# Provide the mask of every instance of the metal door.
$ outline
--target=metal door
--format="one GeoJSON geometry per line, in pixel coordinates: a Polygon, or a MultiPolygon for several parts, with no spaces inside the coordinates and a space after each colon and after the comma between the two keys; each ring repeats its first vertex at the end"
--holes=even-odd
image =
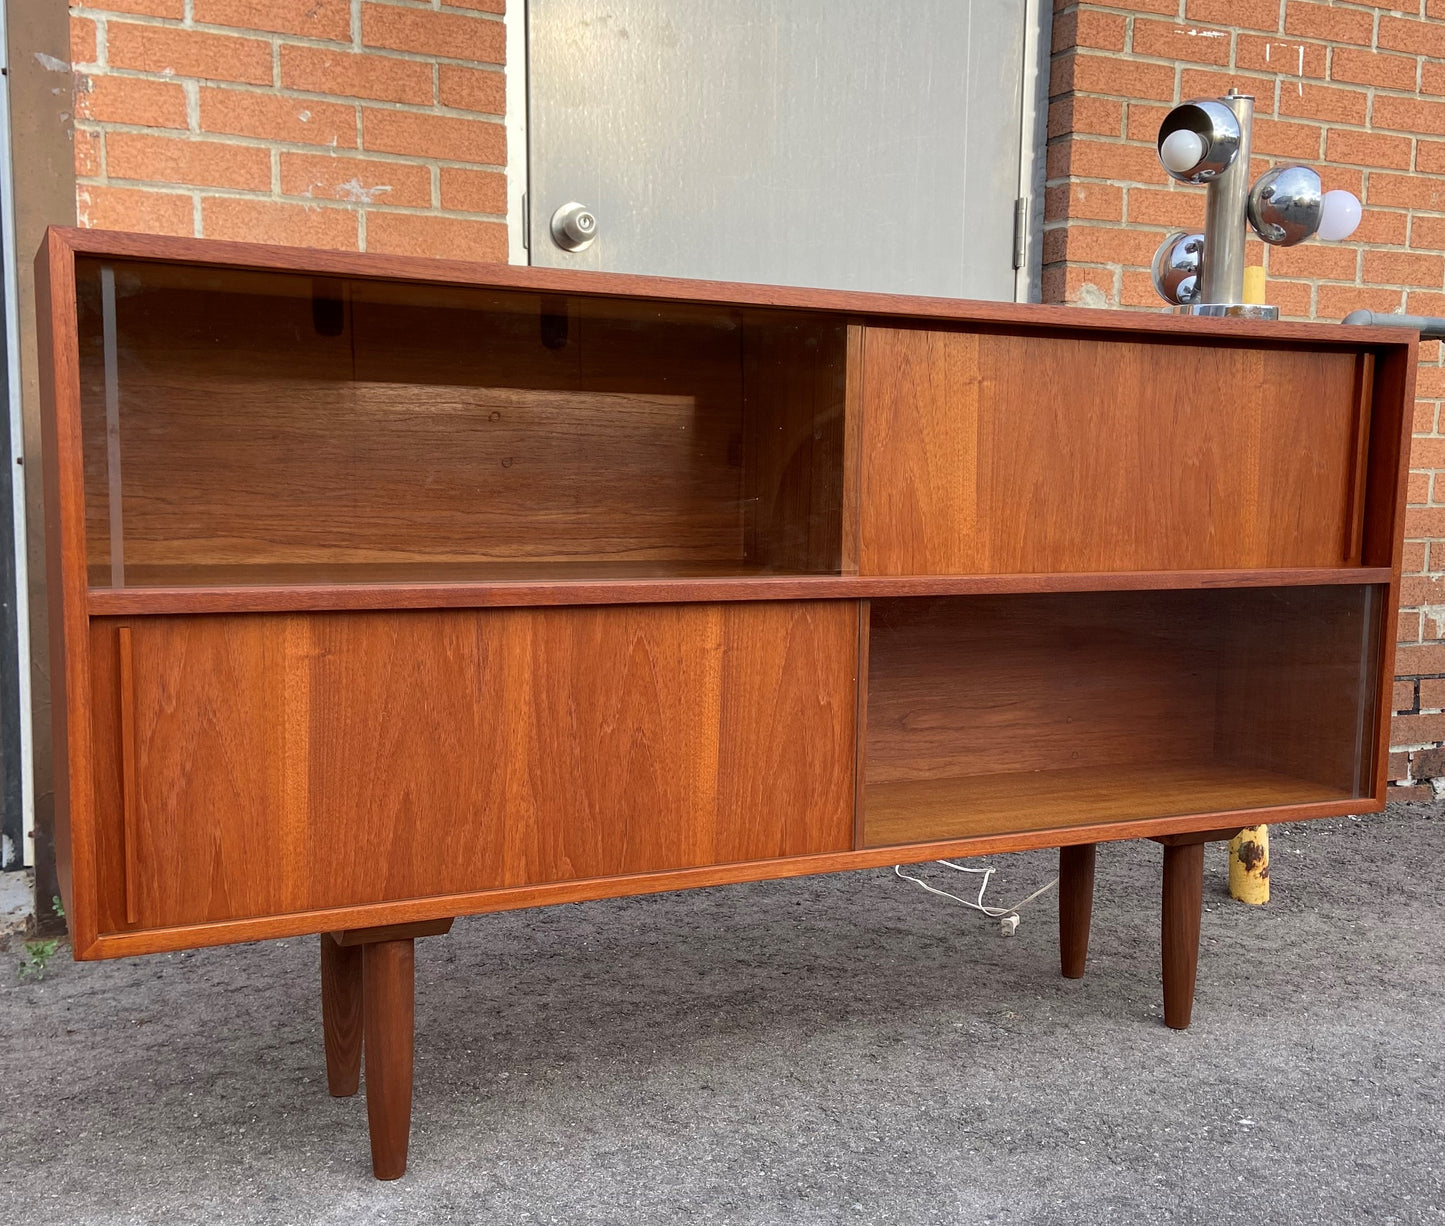
{"type": "MultiPolygon", "coordinates": [[[[1025,34],[1036,7],[1025,0],[641,0],[528,0],[529,249],[532,264],[705,278],[996,299],[1016,297],[1016,232],[1025,148],[1031,168],[1035,149],[1023,130],[1034,112],[1032,76],[1025,62],[1036,41],[1025,34]],[[550,224],[558,209],[576,201],[596,218],[595,237],[578,251],[559,245],[550,224]]],[[[586,242],[586,221],[574,237],[586,242]]]]}

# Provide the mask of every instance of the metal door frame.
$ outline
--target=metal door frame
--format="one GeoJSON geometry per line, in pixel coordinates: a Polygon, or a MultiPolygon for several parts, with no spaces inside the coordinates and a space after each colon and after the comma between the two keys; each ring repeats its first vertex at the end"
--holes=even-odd
{"type": "Polygon", "coordinates": [[[3,836],[8,845],[0,859],[0,871],[34,867],[34,762],[26,502],[20,361],[19,294],[10,109],[8,24],[5,6],[0,4],[0,145],[0,298],[4,298],[0,321],[0,393],[4,400],[4,421],[0,433],[0,553],[0,758],[0,801],[3,805],[3,836]]]}
{"type": "Polygon", "coordinates": [[[1040,302],[1041,284],[1051,41],[1053,5],[1036,0],[1025,0],[1024,62],[1021,89],[1020,173],[1017,196],[1024,201],[1022,243],[1023,261],[1015,272],[1015,302],[1040,302]]]}
{"type": "Polygon", "coordinates": [[[503,19],[505,32],[505,110],[508,252],[508,263],[525,265],[530,263],[527,234],[528,187],[530,175],[529,118],[529,52],[527,38],[528,0],[510,0],[505,7],[503,19]]]}

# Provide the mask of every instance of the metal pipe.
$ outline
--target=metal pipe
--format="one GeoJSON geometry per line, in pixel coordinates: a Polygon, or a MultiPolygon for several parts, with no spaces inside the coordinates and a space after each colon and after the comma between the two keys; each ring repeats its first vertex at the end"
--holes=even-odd
{"type": "Polygon", "coordinates": [[[1239,150],[1229,168],[1209,185],[1204,207],[1204,264],[1200,272],[1200,302],[1232,305],[1244,302],[1244,249],[1245,211],[1249,204],[1249,162],[1250,128],[1254,120],[1254,97],[1231,90],[1222,100],[1239,121],[1239,150]]]}
{"type": "Polygon", "coordinates": [[[1367,326],[1396,327],[1418,331],[1422,339],[1445,339],[1445,317],[1435,317],[1399,314],[1386,314],[1362,309],[1351,312],[1342,320],[1342,324],[1367,326]]]}

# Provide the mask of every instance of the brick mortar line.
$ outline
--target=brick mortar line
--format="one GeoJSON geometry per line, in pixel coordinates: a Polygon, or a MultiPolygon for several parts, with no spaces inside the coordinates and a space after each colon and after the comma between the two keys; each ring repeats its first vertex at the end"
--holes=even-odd
{"type": "MultiPolygon", "coordinates": [[[[1333,288],[1400,289],[1408,291],[1441,293],[1445,291],[1435,283],[1366,280],[1362,272],[1357,272],[1352,280],[1335,276],[1298,273],[1268,269],[1271,282],[1283,282],[1294,285],[1324,286],[1333,288]]],[[[1445,259],[1445,249],[1416,249],[1409,254],[1445,259]]],[[[1146,268],[1150,265],[1127,262],[1116,265],[1125,269],[1146,268]]],[[[1049,265],[1077,262],[1065,259],[1050,259],[1049,265]]],[[[1116,266],[1114,261],[1094,261],[1100,266],[1116,266]]],[[[1422,403],[1433,402],[1435,397],[1422,396],[1417,399],[1422,403]]],[[[1162,233],[1168,233],[1178,229],[1189,229],[1184,226],[1167,227],[1162,233]]],[[[1439,359],[1428,359],[1434,364],[1439,359]]]]}
{"type": "MultiPolygon", "coordinates": [[[[1102,219],[1079,217],[1055,217],[1044,220],[1046,230],[1072,225],[1106,227],[1123,225],[1152,227],[1166,223],[1144,222],[1125,223],[1123,219],[1102,219]]],[[[1431,219],[1445,217],[1445,210],[1413,209],[1406,207],[1384,206],[1377,207],[1367,205],[1371,212],[1384,213],[1409,219],[1431,219]]],[[[1361,240],[1358,245],[1361,250],[1374,251],[1381,250],[1404,254],[1417,249],[1396,243],[1361,240]]],[[[1148,184],[1102,180],[1080,181],[1089,186],[1148,191],[1159,190],[1148,184]]],[[[148,131],[180,131],[177,129],[144,129],[148,131]]],[[[89,125],[97,121],[85,120],[89,125]]],[[[1189,199],[1181,194],[1181,199],[1189,199]]]]}
{"type": "MultiPolygon", "coordinates": [[[[176,84],[183,87],[194,86],[198,96],[201,87],[237,94],[245,94],[305,102],[320,102],[335,106],[346,106],[401,113],[479,120],[504,127],[505,115],[496,112],[476,111],[436,101],[431,103],[414,103],[361,97],[353,95],[242,82],[218,81],[213,78],[167,76],[163,74],[145,74],[133,71],[125,76],[115,73],[90,73],[77,69],[77,75],[99,76],[114,79],[176,84]]],[[[85,122],[102,123],[117,122],[86,119],[85,122]]],[[[130,124],[126,127],[146,126],[130,124]]]]}
{"type": "MultiPolygon", "coordinates": [[[[1134,221],[1107,222],[1083,219],[1045,223],[1044,234],[1054,234],[1075,229],[1082,231],[1131,232],[1162,235],[1180,229],[1189,229],[1184,223],[1165,223],[1134,221]]],[[[1274,277],[1287,280],[1348,285],[1384,285],[1415,289],[1431,289],[1435,283],[1428,284],[1392,281],[1383,283],[1363,280],[1363,270],[1358,270],[1352,280],[1330,275],[1280,271],[1272,273],[1274,277]]],[[[1427,258],[1445,256],[1445,247],[1419,247],[1403,248],[1395,245],[1372,244],[1358,248],[1362,254],[1385,254],[1427,258]]],[[[1063,262],[1056,260],[1048,260],[1049,265],[1063,262]]],[[[1440,292],[1445,292],[1445,286],[1440,286],[1440,292]]]]}
{"type": "MultiPolygon", "coordinates": [[[[1084,3],[1074,3],[1056,11],[1054,15],[1055,19],[1073,14],[1095,12],[1122,16],[1126,18],[1139,17],[1154,20],[1187,22],[1188,18],[1182,14],[1173,18],[1166,14],[1142,11],[1135,8],[1121,8],[1116,5],[1084,3]]],[[[1376,5],[1356,4],[1343,1],[1326,5],[1341,11],[1379,15],[1383,11],[1376,5]]],[[[1283,32],[1284,17],[1280,21],[1281,29],[1276,31],[1263,30],[1250,26],[1236,26],[1231,28],[1254,34],[1283,32]]],[[[1417,12],[1408,18],[1428,24],[1442,20],[1422,15],[1417,12]]],[[[1209,22],[1199,22],[1194,24],[1208,26],[1214,24],[1209,22]]],[[[1392,17],[1401,10],[1389,10],[1392,17]]]]}
{"type": "MultiPolygon", "coordinates": [[[[1279,124],[1304,127],[1317,127],[1326,132],[1337,129],[1349,132],[1407,136],[1424,141],[1445,141],[1445,133],[1420,132],[1415,129],[1382,126],[1373,119],[1371,109],[1364,122],[1335,121],[1314,116],[1304,116],[1274,112],[1257,112],[1256,118],[1279,124]]],[[[1143,138],[1078,131],[1070,131],[1046,138],[1045,147],[1050,148],[1077,140],[1141,146],[1151,143],[1143,138]]],[[[1160,100],[1133,99],[1118,95],[1089,94],[1080,96],[1094,100],[1143,105],[1166,110],[1177,103],[1160,100]]],[[[1386,96],[1420,102],[1445,109],[1445,95],[1432,95],[1423,98],[1416,94],[1402,94],[1386,96]]],[[[1258,156],[1286,156],[1262,154],[1258,156]]]]}
{"type": "MultiPolygon", "coordinates": [[[[193,23],[186,20],[89,9],[70,9],[70,15],[95,21],[98,39],[111,22],[180,32],[212,35],[271,45],[276,56],[281,45],[305,46],[320,50],[343,51],[361,54],[377,54],[424,61],[443,60],[469,65],[485,65],[505,70],[505,61],[471,60],[449,55],[366,44],[358,26],[347,39],[328,38],[293,32],[267,30],[255,27],[218,25],[213,23],[193,23]]],[[[482,24],[504,26],[503,17],[473,12],[454,12],[447,15],[472,17],[482,24]]],[[[436,12],[440,10],[413,10],[436,12]]]]}
{"type": "MultiPolygon", "coordinates": [[[[1074,44],[1050,53],[1050,65],[1066,61],[1071,56],[1126,58],[1128,63],[1178,68],[1185,70],[1244,76],[1259,81],[1315,82],[1362,86],[1372,86],[1372,82],[1355,82],[1331,76],[1241,66],[1236,62],[1219,63],[1207,60],[1175,59],[1135,49],[1131,37],[1122,49],[1100,47],[1087,44],[1074,44]]],[[[1445,56],[1422,51],[1404,51],[1326,39],[1315,36],[1297,36],[1280,33],[1277,40],[1273,34],[1231,27],[1219,31],[1231,35],[1231,59],[1237,54],[1237,37],[1266,37],[1270,45],[1324,50],[1330,58],[1327,68],[1332,66],[1332,52],[1337,51],[1357,52],[1416,61],[1418,67],[1421,62],[1445,62],[1445,56]]]]}
{"type": "MultiPolygon", "coordinates": [[[[1172,187],[1171,182],[1162,172],[1159,181],[1148,181],[1116,175],[1112,176],[1087,173],[1049,176],[1045,180],[1046,188],[1069,186],[1075,183],[1178,192],[1182,195],[1187,194],[1187,189],[1172,187]]],[[[1339,169],[1367,175],[1384,175],[1423,180],[1445,187],[1445,172],[1416,171],[1397,167],[1370,166],[1352,162],[1327,162],[1324,169],[1339,169]]],[[[1297,160],[1284,155],[1258,155],[1276,164],[1289,164],[1297,160]]],[[[1114,142],[1109,147],[1145,150],[1152,149],[1152,145],[1138,142],[1125,145],[1114,142]]],[[[1412,206],[1388,204],[1379,207],[1396,212],[1409,211],[1412,206]]],[[[1425,209],[1425,213],[1445,211],[1425,209]]]]}
{"type": "MultiPolygon", "coordinates": [[[[446,157],[432,157],[383,151],[225,134],[197,133],[176,135],[168,138],[180,144],[212,143],[237,148],[263,149],[269,151],[310,154],[320,156],[349,157],[400,165],[433,166],[460,169],[472,169],[505,174],[505,164],[478,162],[446,157]],[[189,139],[192,134],[199,139],[189,139]]],[[[114,132],[118,134],[152,136],[167,140],[164,133],[183,133],[181,129],[162,129],[100,124],[87,120],[79,130],[105,135],[114,132]]]]}
{"type": "MultiPolygon", "coordinates": [[[[1106,187],[1123,191],[1166,191],[1163,185],[1135,180],[1096,178],[1047,179],[1045,186],[1046,191],[1075,184],[1095,188],[1106,187]]],[[[1372,212],[1412,221],[1416,219],[1428,220],[1445,216],[1445,207],[1436,209],[1393,204],[1374,204],[1365,199],[1362,204],[1372,212]]],[[[1045,219],[1046,226],[1069,223],[1095,223],[1111,220],[1082,217],[1056,216],[1045,219]]],[[[1392,249],[1405,250],[1409,245],[1408,239],[1402,244],[1360,241],[1372,246],[1386,246],[1392,249]]],[[[158,128],[153,131],[181,131],[173,128],[158,128]]],[[[85,123],[98,123],[103,121],[84,119],[85,123]]],[[[1375,173],[1392,173],[1379,170],[1375,173]]],[[[1181,194],[1179,199],[1189,199],[1181,194]]],[[[1359,167],[1347,167],[1358,171],[1359,167]]],[[[1441,185],[1445,190],[1445,181],[1441,185]]]]}
{"type": "MultiPolygon", "coordinates": [[[[1317,128],[1324,136],[1334,131],[1348,132],[1353,135],[1381,135],[1399,138],[1407,137],[1416,142],[1430,142],[1445,144],[1445,133],[1435,134],[1372,126],[1332,122],[1310,118],[1291,118],[1273,121],[1308,128],[1317,128]]],[[[1100,144],[1118,147],[1146,149],[1153,147],[1155,142],[1143,138],[1086,133],[1077,133],[1048,139],[1045,149],[1051,149],[1074,143],[1100,144]]],[[[1374,166],[1365,168],[1396,173],[1416,173],[1407,168],[1374,166]]],[[[1263,153],[1252,150],[1250,155],[1265,158],[1286,158],[1293,155],[1263,153]]],[[[1445,177],[1445,172],[1417,172],[1428,177],[1445,177]]],[[[1358,164],[1341,162],[1330,165],[1354,166],[1358,164]]],[[[1163,108],[1166,104],[1155,104],[1163,108]]]]}
{"type": "MultiPolygon", "coordinates": [[[[1431,287],[1416,285],[1403,287],[1394,282],[1389,283],[1353,281],[1342,281],[1330,278],[1311,278],[1295,277],[1284,274],[1270,274],[1267,280],[1294,286],[1303,286],[1313,288],[1326,287],[1334,289],[1401,289],[1407,292],[1413,290],[1429,292],[1442,292],[1431,287]]],[[[1074,267],[1129,271],[1149,271],[1149,264],[1101,264],[1080,260],[1064,259],[1051,261],[1051,266],[1069,265],[1074,267]]],[[[1417,437],[1440,437],[1433,435],[1418,435],[1417,437]]],[[[1445,466],[1441,466],[1441,471],[1445,471],[1445,466]]]]}
{"type": "Polygon", "coordinates": [[[359,213],[371,210],[390,214],[506,223],[506,214],[470,212],[453,208],[410,205],[390,205],[380,201],[366,202],[341,200],[336,198],[289,195],[268,189],[250,189],[222,186],[199,186],[167,183],[150,180],[111,180],[104,182],[89,178],[77,181],[77,187],[110,187],[128,190],[142,190],[173,197],[198,197],[204,199],[240,199],[254,202],[293,205],[309,209],[359,213]]]}
{"type": "MultiPolygon", "coordinates": [[[[1335,289],[1357,289],[1368,290],[1387,289],[1418,293],[1422,292],[1439,293],[1443,291],[1419,285],[1400,285],[1394,282],[1386,284],[1374,282],[1342,281],[1332,278],[1314,277],[1275,273],[1269,279],[1293,285],[1335,289]]],[[[1073,267],[1098,270],[1148,271],[1148,265],[1105,261],[1061,258],[1048,261],[1044,267],[1050,269],[1073,267]]],[[[1439,359],[1432,356],[1420,359],[1421,364],[1430,367],[1439,367],[1439,359]]],[[[1439,403],[1436,397],[1423,396],[1417,398],[1417,404],[1423,405],[1439,403]]],[[[1421,434],[1420,437],[1445,437],[1432,434],[1421,434]]],[[[1445,253],[1431,252],[1432,256],[1445,253]]]]}
{"type": "MultiPolygon", "coordinates": [[[[175,29],[198,30],[203,32],[258,31],[265,35],[290,35],[288,31],[275,31],[253,26],[239,26],[223,23],[195,21],[192,8],[188,0],[184,16],[179,18],[109,9],[101,5],[72,4],[69,9],[70,16],[99,20],[116,20],[175,29]]],[[[353,5],[349,11],[353,33],[360,28],[360,15],[367,3],[379,8],[415,12],[431,12],[446,16],[455,16],[496,25],[505,25],[505,15],[472,8],[448,5],[440,8],[427,4],[410,5],[389,0],[363,0],[362,4],[353,5]]],[[[342,40],[328,39],[322,41],[337,42],[342,40]]]]}
{"type": "MultiPolygon", "coordinates": [[[[1164,223],[1151,221],[1078,218],[1045,220],[1044,233],[1049,234],[1072,228],[1099,230],[1119,230],[1163,234],[1175,229],[1188,228],[1184,223],[1164,223]]],[[[1374,242],[1362,242],[1356,246],[1337,249],[1342,250],[1356,249],[1362,253],[1383,253],[1408,256],[1445,254],[1445,248],[1403,246],[1398,244],[1374,242]]],[[[1445,217],[1443,213],[1423,212],[1418,214],[1407,214],[1431,219],[1445,217]]],[[[1323,278],[1304,276],[1308,280],[1318,279],[1339,280],[1333,277],[1323,278]]],[[[1296,274],[1281,273],[1282,277],[1296,274]]]]}
{"type": "MultiPolygon", "coordinates": [[[[1100,186],[1168,192],[1179,195],[1181,199],[1189,198],[1188,189],[1170,187],[1172,180],[1162,176],[1159,181],[1146,181],[1130,178],[1080,174],[1047,178],[1045,182],[1046,190],[1076,184],[1087,186],[1100,186]]],[[[1353,164],[1333,163],[1326,167],[1335,166],[1368,174],[1380,174],[1440,181],[1445,187],[1445,174],[1436,175],[1425,172],[1414,172],[1382,167],[1361,167],[1353,164]]],[[[1415,213],[1426,216],[1445,213],[1445,209],[1421,209],[1406,205],[1383,204],[1377,206],[1379,210],[1396,214],[1415,213]]],[[[92,120],[86,122],[102,122],[92,120]]]]}
{"type": "MultiPolygon", "coordinates": [[[[1379,55],[1396,55],[1417,61],[1417,85],[1410,89],[1370,82],[1351,81],[1333,77],[1304,76],[1192,61],[1173,60],[1130,51],[1111,51],[1095,48],[1074,48],[1051,57],[1051,66],[1071,56],[1113,61],[1124,59],[1126,63],[1176,69],[1175,92],[1180,92],[1183,72],[1207,72],[1211,75],[1241,77],[1251,82],[1276,88],[1284,84],[1306,84],[1359,91],[1378,91],[1388,96],[1415,98],[1422,92],[1419,82],[1419,67],[1425,63],[1445,65],[1445,56],[1434,56],[1422,53],[1413,55],[1340,44],[1327,44],[1329,50],[1357,50],[1379,55]]],[[[1163,100],[1126,94],[1103,94],[1096,92],[1067,89],[1049,96],[1050,102],[1077,94],[1166,105],[1163,100]]],[[[1421,100],[1427,102],[1438,95],[1428,94],[1421,100]]]]}
{"type": "MultiPolygon", "coordinates": [[[[469,60],[451,56],[368,47],[358,52],[344,44],[318,45],[295,39],[285,39],[282,44],[334,50],[345,55],[362,55],[383,57],[401,62],[426,64],[444,64],[505,75],[507,65],[485,60],[469,60]]],[[[159,80],[172,81],[193,80],[221,85],[244,85],[254,88],[268,88],[262,84],[254,82],[236,82],[210,77],[191,75],[173,71],[138,69],[109,64],[105,58],[92,61],[69,62],[73,71],[93,74],[147,74],[159,80]]],[[[97,51],[102,49],[98,42],[97,51]]],[[[273,82],[275,68],[273,63],[273,82]]]]}
{"type": "MultiPolygon", "coordinates": [[[[281,153],[309,154],[320,157],[348,158],[372,162],[382,165],[394,165],[472,169],[504,175],[506,167],[493,164],[461,161],[450,158],[429,158],[421,156],[337,146],[265,140],[258,138],[199,133],[201,141],[185,141],[176,136],[179,143],[214,143],[234,147],[261,148],[281,153]]],[[[183,129],[161,129],[120,125],[98,125],[88,120],[76,130],[98,135],[116,134],[153,136],[169,133],[182,133],[183,129]]]]}
{"type": "MultiPolygon", "coordinates": [[[[326,103],[330,106],[385,111],[390,114],[409,114],[437,119],[456,119],[473,120],[495,127],[506,127],[506,117],[489,111],[471,111],[464,107],[451,107],[436,103],[389,103],[341,94],[301,94],[258,86],[244,90],[229,90],[234,94],[251,94],[301,103],[326,103]]],[[[145,127],[153,132],[186,132],[200,136],[230,136],[237,133],[215,132],[211,129],[182,129],[178,127],[160,127],[149,124],[126,123],[120,120],[96,119],[86,116],[77,116],[78,123],[113,124],[128,130],[134,127],[145,127]]],[[[205,80],[194,80],[197,85],[205,84],[205,80]]],[[[201,92],[197,89],[197,107],[201,92]]]]}

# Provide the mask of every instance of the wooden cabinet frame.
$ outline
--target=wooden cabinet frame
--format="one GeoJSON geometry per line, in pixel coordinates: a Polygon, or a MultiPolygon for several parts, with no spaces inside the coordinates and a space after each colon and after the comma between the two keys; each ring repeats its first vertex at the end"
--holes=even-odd
{"type": "MultiPolygon", "coordinates": [[[[1067,854],[1065,973],[1080,972],[1094,843],[1141,836],[1165,842],[1171,895],[1188,911],[1195,845],[1249,824],[1380,810],[1384,802],[1405,488],[1416,354],[1409,334],[1332,325],[1252,322],[669,280],[52,228],[37,258],[59,859],[76,957],[110,957],[312,933],[372,933],[376,942],[401,941],[461,914],[1059,845],[1067,854]],[[786,487],[784,458],[745,440],[740,463],[784,492],[745,512],[790,529],[768,540],[767,572],[603,577],[557,569],[485,580],[94,583],[88,567],[77,264],[83,260],[308,276],[324,282],[517,292],[589,303],[718,308],[782,323],[747,355],[775,373],[754,383],[753,408],[797,444],[817,439],[805,487],[786,487]],[[196,902],[177,921],[149,922],[139,810],[148,785],[147,716],[158,618],[178,626],[176,642],[202,642],[183,626],[280,626],[265,648],[276,669],[304,667],[292,646],[364,619],[398,619],[487,637],[509,611],[568,610],[569,626],[621,605],[643,627],[652,608],[760,610],[754,625],[781,628],[809,601],[826,623],[808,648],[831,659],[831,679],[743,701],[827,710],[807,743],[844,738],[846,766],[826,754],[797,769],[830,777],[815,822],[813,843],[762,832],[745,858],[723,852],[682,862],[614,856],[620,870],[522,880],[499,875],[476,888],[417,889],[394,897],[313,903],[305,889],[256,894],[246,914],[213,914],[196,902]],[[1147,613],[1146,593],[1369,588],[1357,616],[1342,595],[1337,626],[1361,644],[1358,725],[1365,778],[1352,795],[1190,814],[1111,816],[1107,802],[1086,806],[1076,823],[1032,829],[1026,821],[898,846],[869,846],[866,820],[870,609],[882,618],[902,600],[951,598],[964,619],[987,597],[1051,598],[1116,593],[1147,613]],[[793,318],[823,322],[842,368],[832,441],[805,416],[786,327],[793,318]]],[[[333,999],[362,988],[343,939],[326,947],[333,999]]],[[[1211,667],[1233,674],[1255,666],[1224,638],[1211,667]]],[[[376,955],[393,1000],[410,961],[376,955]]],[[[750,743],[720,714],[715,754],[750,743]]],[[[769,795],[740,765],[743,805],[765,806],[769,795]]],[[[1180,952],[1168,976],[1179,1019],[1180,952]]],[[[1165,948],[1181,950],[1182,916],[1165,948]]],[[[1319,701],[1345,702],[1338,687],[1319,701]]],[[[346,840],[344,820],[328,836],[346,840]]]]}

